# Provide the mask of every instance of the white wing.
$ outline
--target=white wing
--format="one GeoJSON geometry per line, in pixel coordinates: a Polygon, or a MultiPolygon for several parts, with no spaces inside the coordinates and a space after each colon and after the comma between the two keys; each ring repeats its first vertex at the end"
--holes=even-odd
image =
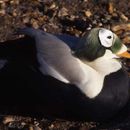
{"type": "Polygon", "coordinates": [[[85,74],[83,70],[80,65],[79,60],[72,55],[71,50],[68,45],[67,45],[62,41],[55,36],[51,34],[38,30],[31,28],[24,28],[26,29],[22,29],[18,32],[34,37],[36,41],[37,55],[38,60],[40,64],[40,70],[43,74],[52,76],[63,82],[67,83],[71,83],[76,84],[80,82],[85,79],[86,80],[85,74]]]}

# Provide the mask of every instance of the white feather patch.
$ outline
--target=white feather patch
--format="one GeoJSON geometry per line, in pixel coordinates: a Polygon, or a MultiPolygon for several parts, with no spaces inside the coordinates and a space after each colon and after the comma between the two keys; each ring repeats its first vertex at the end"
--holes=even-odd
{"type": "Polygon", "coordinates": [[[105,47],[111,47],[113,43],[114,39],[114,34],[109,30],[102,28],[103,29],[99,30],[99,37],[101,44],[105,47]]]}
{"type": "Polygon", "coordinates": [[[69,83],[69,81],[56,71],[56,70],[46,63],[42,56],[38,53],[37,55],[38,57],[39,63],[41,64],[39,69],[40,69],[41,72],[46,75],[49,75],[65,83],[69,83]]]}

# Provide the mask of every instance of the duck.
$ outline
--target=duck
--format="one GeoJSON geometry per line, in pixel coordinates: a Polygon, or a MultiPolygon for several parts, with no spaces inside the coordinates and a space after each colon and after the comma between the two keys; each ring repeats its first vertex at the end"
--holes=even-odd
{"type": "MultiPolygon", "coordinates": [[[[14,107],[11,109],[14,113],[18,107],[17,113],[22,112],[27,114],[31,114],[33,113],[38,116],[48,116],[70,120],[89,121],[99,121],[97,122],[107,121],[112,119],[121,113],[127,105],[129,101],[130,95],[130,89],[129,78],[128,74],[124,69],[120,61],[120,57],[130,58],[130,55],[127,51],[127,47],[124,45],[116,34],[109,30],[104,28],[93,28],[90,32],[79,38],[73,36],[47,33],[39,29],[30,28],[26,28],[20,29],[17,32],[18,36],[22,34],[26,36],[25,37],[12,42],[13,43],[8,42],[1,44],[0,49],[0,59],[1,63],[0,74],[0,82],[5,86],[1,88],[2,92],[2,95],[0,95],[0,99],[4,99],[3,98],[7,89],[9,89],[8,97],[14,102],[9,104],[14,107]]],[[[5,100],[3,100],[3,104],[5,105],[5,100]]]]}

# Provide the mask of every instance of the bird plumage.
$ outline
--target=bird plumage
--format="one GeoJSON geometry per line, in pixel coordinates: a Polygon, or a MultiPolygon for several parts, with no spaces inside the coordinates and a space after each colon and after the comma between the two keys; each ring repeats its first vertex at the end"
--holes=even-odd
{"type": "Polygon", "coordinates": [[[18,33],[23,33],[33,38],[28,37],[22,38],[18,40],[10,41],[13,43],[7,43],[0,45],[0,59],[8,61],[4,65],[0,71],[0,81],[2,85],[0,98],[3,105],[8,105],[5,102],[9,101],[3,98],[8,88],[9,91],[7,95],[11,101],[12,111],[14,112],[16,108],[19,109],[18,113],[22,112],[25,114],[29,114],[33,113],[36,115],[47,115],[61,118],[77,120],[102,121],[109,120],[119,113],[126,105],[129,99],[129,92],[130,88],[129,83],[129,78],[126,72],[120,66],[115,69],[109,71],[109,66],[105,67],[107,68],[105,72],[101,72],[99,68],[94,64],[99,65],[103,60],[103,55],[110,58],[116,56],[109,50],[111,49],[106,49],[99,57],[91,61],[80,60],[74,53],[78,48],[82,49],[83,45],[82,46],[72,44],[74,41],[78,44],[82,41],[82,39],[68,36],[69,41],[67,40],[67,36],[61,35],[57,35],[55,36],[44,32],[40,30],[29,29],[20,30],[18,33]],[[102,82],[102,86],[100,86],[100,90],[92,97],[91,92],[87,93],[88,89],[89,83],[95,84],[90,87],[92,92],[96,90],[97,86],[99,80],[95,80],[95,78],[99,78],[103,74],[102,82]],[[94,70],[97,68],[97,76],[94,70]],[[84,88],[84,81],[87,82],[84,88]],[[47,66],[52,67],[47,69],[47,66]],[[57,77],[60,75],[61,77],[57,77]],[[87,85],[87,89],[85,88],[87,85]]]}

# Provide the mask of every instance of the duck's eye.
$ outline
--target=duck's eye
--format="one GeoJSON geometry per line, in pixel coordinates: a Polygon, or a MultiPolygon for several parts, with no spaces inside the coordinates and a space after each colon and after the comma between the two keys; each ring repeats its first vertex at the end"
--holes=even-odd
{"type": "Polygon", "coordinates": [[[114,37],[113,33],[109,30],[103,28],[99,30],[99,38],[101,45],[107,48],[111,47],[113,44],[114,37]]]}
{"type": "Polygon", "coordinates": [[[107,36],[108,39],[111,39],[113,37],[111,36],[107,36]]]}

